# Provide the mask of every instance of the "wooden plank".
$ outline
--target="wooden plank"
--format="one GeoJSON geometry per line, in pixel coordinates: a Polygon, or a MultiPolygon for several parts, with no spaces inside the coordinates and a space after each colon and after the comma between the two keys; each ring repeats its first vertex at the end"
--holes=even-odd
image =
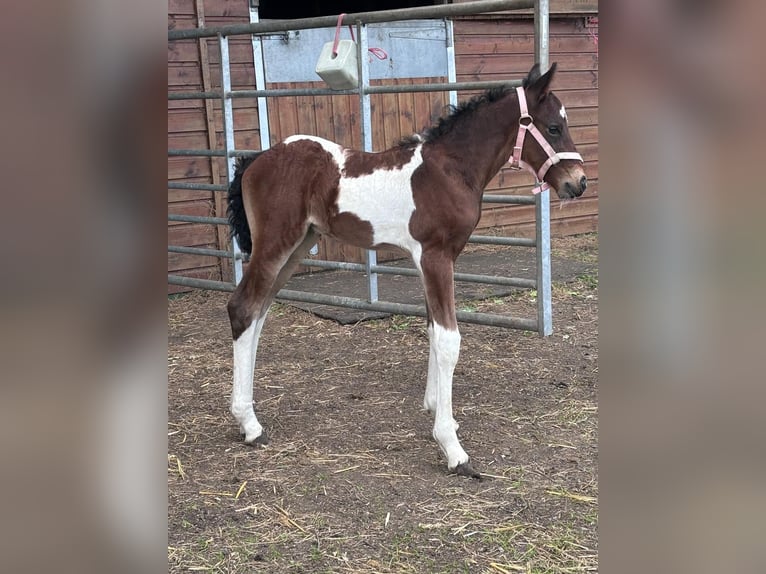
{"type": "MultiPolygon", "coordinates": [[[[520,68],[514,69],[509,67],[509,62],[502,56],[488,56],[484,57],[471,57],[460,61],[457,66],[458,81],[508,80],[513,79],[524,79],[532,64],[531,59],[520,68]]],[[[554,91],[597,88],[598,84],[598,75],[592,69],[578,70],[571,70],[564,66],[560,66],[553,80],[552,87],[554,91]]]]}
{"type": "Polygon", "coordinates": [[[400,111],[398,107],[398,99],[396,94],[382,94],[380,112],[382,115],[382,120],[383,126],[382,137],[375,138],[376,142],[375,150],[384,150],[389,148],[396,144],[401,138],[401,134],[399,124],[399,117],[400,111]]]}
{"type": "MultiPolygon", "coordinates": [[[[181,109],[204,109],[204,105],[202,101],[198,99],[190,100],[171,100],[169,99],[167,103],[168,111],[172,110],[181,109]]],[[[174,91],[184,91],[183,89],[178,87],[173,88],[168,90],[168,94],[174,91]]]]}
{"type": "MultiPolygon", "coordinates": [[[[455,44],[456,53],[461,56],[470,55],[499,54],[528,54],[534,51],[534,35],[482,34],[484,35],[456,35],[455,44]]],[[[551,55],[578,53],[588,53],[597,52],[597,48],[592,38],[584,33],[574,35],[552,35],[549,39],[549,51],[551,55]]]]}
{"type": "MultiPolygon", "coordinates": [[[[529,54],[484,53],[486,54],[462,54],[456,62],[457,74],[473,73],[478,74],[485,73],[490,74],[505,73],[515,76],[525,76],[534,62],[533,57],[529,54]]],[[[558,72],[572,73],[578,71],[591,72],[597,65],[597,54],[568,53],[570,54],[559,54],[555,60],[551,56],[551,62],[556,61],[558,65],[558,72]]]]}
{"type": "Polygon", "coordinates": [[[196,28],[196,19],[192,16],[180,14],[169,14],[168,15],[168,25],[167,23],[168,30],[172,30],[191,29],[196,28]]]}
{"type": "Polygon", "coordinates": [[[176,62],[168,65],[168,86],[183,86],[190,91],[200,90],[202,85],[201,74],[198,62],[176,62]]]}
{"type": "MultiPolygon", "coordinates": [[[[217,280],[221,280],[219,267],[217,265],[212,267],[178,271],[173,274],[202,279],[217,280]]],[[[182,286],[167,284],[168,295],[193,291],[194,289],[182,286]]]]}
{"type": "Polygon", "coordinates": [[[332,141],[336,141],[334,123],[345,124],[347,119],[342,116],[335,116],[334,111],[333,100],[332,96],[314,96],[314,106],[313,110],[315,115],[316,135],[328,139],[332,141]]]}
{"type": "Polygon", "coordinates": [[[172,189],[168,191],[168,208],[171,213],[172,211],[172,207],[175,203],[196,200],[210,200],[211,193],[213,192],[201,190],[184,190],[172,189]]]}
{"type": "MultiPolygon", "coordinates": [[[[400,139],[416,132],[414,113],[414,93],[397,94],[397,105],[399,112],[399,123],[398,130],[400,139]]],[[[397,80],[396,83],[412,83],[397,80]]]]}
{"type": "MultiPolygon", "coordinates": [[[[215,257],[196,254],[187,254],[168,252],[167,259],[168,272],[176,273],[176,272],[208,267],[211,268],[219,265],[219,258],[215,257]]],[[[215,249],[215,245],[209,245],[203,247],[215,249]]]]}
{"type": "Polygon", "coordinates": [[[598,144],[598,126],[570,126],[569,130],[573,141],[577,147],[582,145],[591,144],[598,144]]]}
{"type": "Polygon", "coordinates": [[[572,107],[571,109],[567,107],[568,122],[570,129],[582,126],[594,126],[598,125],[598,107],[592,107],[584,108],[572,107]]]}
{"type": "Polygon", "coordinates": [[[313,109],[314,98],[311,96],[302,96],[296,98],[297,114],[297,133],[311,135],[316,134],[317,127],[316,124],[316,116],[313,109]]]}
{"type": "Polygon", "coordinates": [[[226,17],[240,19],[246,22],[249,22],[249,13],[248,2],[240,0],[205,0],[205,11],[208,18],[217,17],[226,17]]]}
{"type": "Polygon", "coordinates": [[[327,108],[332,111],[333,116],[329,118],[326,117],[318,121],[319,126],[327,121],[332,129],[332,140],[346,147],[353,147],[353,132],[358,130],[358,126],[352,121],[351,114],[352,105],[350,97],[337,96],[329,98],[331,104],[327,108]]]}
{"type": "Polygon", "coordinates": [[[194,0],[168,0],[167,5],[167,10],[168,14],[181,15],[195,15],[194,0]]]}
{"type": "Polygon", "coordinates": [[[168,226],[168,244],[180,246],[198,246],[215,244],[216,240],[216,234],[213,226],[205,224],[182,224],[184,225],[168,226]]]}
{"type": "MultiPolygon", "coordinates": [[[[520,12],[514,14],[510,12],[502,13],[495,13],[495,15],[470,16],[455,18],[455,34],[495,34],[502,30],[509,30],[508,33],[519,34],[534,34],[534,23],[531,11],[525,14],[520,12]]],[[[597,15],[584,13],[580,15],[551,15],[549,22],[549,29],[551,35],[576,33],[582,26],[583,17],[597,15]]]]}
{"type": "MultiPolygon", "coordinates": [[[[289,136],[298,133],[298,118],[297,99],[294,97],[286,97],[282,98],[274,98],[270,103],[276,102],[277,105],[269,105],[269,114],[270,126],[272,126],[271,135],[271,144],[274,145],[289,136]]],[[[279,83],[269,86],[277,89],[290,87],[290,84],[279,83]]]]}
{"type": "MultiPolygon", "coordinates": [[[[211,192],[208,192],[208,197],[202,200],[193,200],[171,203],[168,204],[168,213],[178,215],[210,216],[214,216],[213,207],[213,198],[211,192]]],[[[183,222],[169,221],[167,226],[180,225],[188,225],[188,223],[183,222]]]]}
{"type": "Polygon", "coordinates": [[[206,122],[203,108],[196,110],[168,110],[168,131],[172,133],[191,132],[205,132],[206,128],[206,122]]]}
{"type": "Polygon", "coordinates": [[[432,117],[433,112],[430,99],[430,94],[426,93],[417,93],[413,95],[413,121],[416,133],[421,133],[434,124],[432,117]]]}
{"type": "Polygon", "coordinates": [[[208,158],[200,157],[168,157],[168,180],[185,180],[193,178],[203,178],[207,181],[209,181],[211,174],[210,162],[208,158]]]}
{"type": "MultiPolygon", "coordinates": [[[[598,12],[598,0],[550,0],[549,7],[550,14],[594,13],[598,12]]],[[[505,15],[512,14],[523,12],[530,12],[531,9],[522,10],[504,11],[498,13],[505,15]]],[[[469,0],[451,0],[455,4],[471,1],[469,0]]]]}
{"type": "Polygon", "coordinates": [[[208,143],[207,135],[205,131],[175,133],[168,131],[168,149],[207,149],[208,143]]]}

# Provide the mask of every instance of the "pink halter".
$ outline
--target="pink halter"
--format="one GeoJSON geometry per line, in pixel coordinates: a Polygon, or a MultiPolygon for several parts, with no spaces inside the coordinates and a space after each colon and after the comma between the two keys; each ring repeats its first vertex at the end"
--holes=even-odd
{"type": "Polygon", "coordinates": [[[523,87],[516,87],[518,96],[520,111],[519,128],[512,156],[508,159],[512,169],[525,169],[534,175],[536,180],[536,185],[533,189],[533,193],[539,193],[551,187],[544,181],[544,177],[551,166],[557,164],[563,159],[574,159],[583,163],[582,156],[576,152],[556,152],[534,124],[533,119],[529,114],[525,94],[523,87]],[[520,159],[526,133],[531,133],[549,157],[537,171],[530,165],[520,159]]]}

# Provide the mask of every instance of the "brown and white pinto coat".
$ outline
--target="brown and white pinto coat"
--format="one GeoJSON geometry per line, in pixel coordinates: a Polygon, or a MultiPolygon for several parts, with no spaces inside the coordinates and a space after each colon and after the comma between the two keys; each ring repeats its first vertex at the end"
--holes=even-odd
{"type": "MultiPolygon", "coordinates": [[[[435,414],[433,436],[447,460],[448,470],[478,478],[458,439],[452,412],[452,379],[461,344],[455,314],[453,274],[454,263],[478,223],[484,188],[511,156],[520,120],[518,97],[513,89],[496,89],[463,104],[428,131],[380,154],[347,149],[333,142],[309,135],[293,135],[270,149],[240,163],[230,191],[230,219],[243,250],[252,249],[252,257],[243,278],[227,304],[234,341],[234,382],[231,409],[248,444],[268,442],[253,409],[253,378],[258,340],[271,302],[321,233],[367,249],[391,244],[410,253],[424,285],[427,308],[430,349],[424,407],[435,414]]],[[[555,151],[575,151],[567,127],[565,109],[549,89],[555,65],[543,76],[536,65],[523,84],[531,117],[555,151]]],[[[580,196],[587,182],[580,162],[569,159],[557,163],[546,173],[546,181],[564,198],[580,196]]],[[[531,137],[523,144],[522,159],[536,169],[549,157],[531,137]]]]}

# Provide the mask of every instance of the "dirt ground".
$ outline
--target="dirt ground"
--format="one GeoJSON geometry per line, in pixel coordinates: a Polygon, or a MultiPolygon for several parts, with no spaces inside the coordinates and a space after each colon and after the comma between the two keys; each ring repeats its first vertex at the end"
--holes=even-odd
{"type": "MultiPolygon", "coordinates": [[[[597,448],[598,306],[597,235],[553,239],[554,255],[590,263],[589,271],[553,284],[554,335],[543,339],[533,333],[461,324],[462,348],[454,380],[454,407],[461,441],[483,481],[450,475],[431,435],[432,417],[421,409],[429,355],[424,319],[398,316],[343,326],[287,305],[274,305],[264,328],[255,375],[255,408],[272,441],[265,448],[244,446],[228,410],[231,387],[231,337],[225,309],[226,293],[198,292],[169,299],[168,388],[168,571],[317,573],[326,572],[408,572],[557,573],[597,571],[597,448]]],[[[459,308],[534,317],[534,292],[521,291],[508,297],[459,302],[459,308]]]]}

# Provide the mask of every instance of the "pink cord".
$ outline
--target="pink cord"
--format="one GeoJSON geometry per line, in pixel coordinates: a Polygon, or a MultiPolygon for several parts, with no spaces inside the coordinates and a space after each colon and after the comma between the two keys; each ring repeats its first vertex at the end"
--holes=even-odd
{"type": "MultiPolygon", "coordinates": [[[[338,17],[332,51],[333,58],[337,57],[340,34],[343,19],[346,15],[345,13],[341,13],[338,17]]],[[[376,47],[368,48],[368,51],[381,60],[384,60],[388,58],[387,53],[382,48],[376,47]]],[[[348,26],[352,41],[355,41],[353,26],[349,24],[348,26]]]]}
{"type": "MultiPolygon", "coordinates": [[[[340,34],[340,30],[342,25],[342,21],[346,13],[341,13],[338,18],[333,46],[332,51],[333,58],[337,57],[337,50],[339,42],[340,34]]],[[[351,28],[350,24],[348,28],[351,28]]],[[[352,38],[353,40],[353,33],[352,38]]]]}

